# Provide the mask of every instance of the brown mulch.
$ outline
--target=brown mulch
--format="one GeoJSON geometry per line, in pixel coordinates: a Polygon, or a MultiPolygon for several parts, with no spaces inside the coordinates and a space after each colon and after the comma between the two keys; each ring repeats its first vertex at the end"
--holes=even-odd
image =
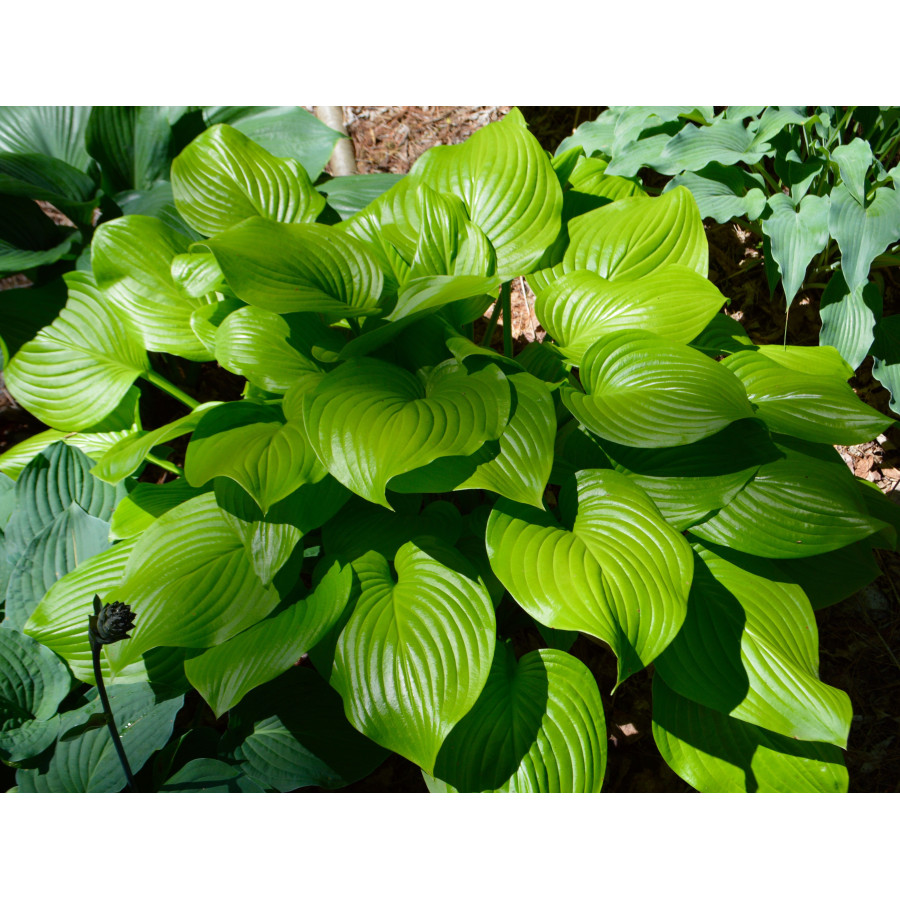
{"type": "MultiPolygon", "coordinates": [[[[879,550],[883,575],[862,593],[817,614],[820,639],[820,670],[823,680],[847,692],[854,705],[854,717],[847,757],[852,792],[894,792],[900,790],[900,712],[897,701],[900,685],[900,556],[879,550]]],[[[787,317],[782,293],[770,297],[756,236],[733,225],[706,224],[710,247],[710,278],[730,301],[725,311],[741,322],[757,344],[781,343],[786,329],[789,343],[812,346],[818,344],[820,290],[796,297],[787,317]]],[[[572,649],[597,675],[603,695],[610,739],[605,790],[616,792],[679,792],[690,790],[661,760],[650,733],[650,674],[646,671],[631,677],[611,696],[616,667],[611,653],[582,637],[572,649]]],[[[511,107],[381,107],[345,107],[345,122],[354,145],[359,171],[405,173],[424,151],[435,145],[460,143],[484,125],[502,118],[511,107]]],[[[891,499],[900,502],[900,433],[892,427],[875,442],[837,449],[854,474],[877,484],[891,499]]],[[[604,107],[519,107],[544,147],[551,151],[581,122],[595,118],[604,107]]],[[[417,768],[395,754],[368,778],[348,791],[420,791],[425,789],[417,768]]],[[[512,286],[513,333],[518,345],[545,337],[533,313],[534,296],[525,279],[515,279],[512,286]]],[[[36,430],[28,415],[8,403],[0,392],[0,451],[36,430]]],[[[888,392],[871,378],[871,362],[865,363],[851,382],[861,399],[890,416],[888,392]]],[[[900,282],[892,270],[885,270],[885,315],[900,311],[900,282]]],[[[204,368],[199,375],[200,387],[214,376],[204,368]]],[[[499,347],[500,329],[496,329],[493,345],[499,347]]],[[[0,288],[12,286],[6,278],[0,288]]]]}

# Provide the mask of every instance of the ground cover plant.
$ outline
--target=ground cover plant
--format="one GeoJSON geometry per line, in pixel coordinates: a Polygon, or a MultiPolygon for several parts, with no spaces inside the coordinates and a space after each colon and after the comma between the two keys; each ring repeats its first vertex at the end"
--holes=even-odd
{"type": "Polygon", "coordinates": [[[874,356],[874,375],[892,392],[891,410],[899,412],[900,316],[883,316],[884,269],[900,266],[900,107],[755,107],[729,106],[715,116],[712,107],[612,107],[581,127],[559,149],[582,145],[592,160],[581,163],[580,181],[602,172],[627,177],[653,172],[666,177],[665,191],[683,185],[691,191],[703,216],[721,223],[736,221],[757,236],[771,289],[780,283],[788,309],[801,290],[820,295],[820,344],[834,346],[855,371],[869,354],[874,356]]]}
{"type": "Polygon", "coordinates": [[[16,770],[18,791],[120,791],[126,784],[97,694],[88,623],[97,597],[135,614],[129,637],[100,647],[100,667],[138,789],[256,791],[351,785],[395,752],[420,767],[431,791],[600,791],[608,743],[602,700],[594,675],[571,650],[580,632],[615,655],[619,684],[652,665],[653,734],[664,761],[693,788],[706,791],[839,791],[848,788],[843,758],[852,712],[848,696],[819,680],[815,611],[837,602],[878,576],[873,550],[896,545],[897,510],[876,488],[853,477],[831,445],[869,440],[893,423],[858,400],[846,382],[853,371],[832,347],[758,347],[721,311],[727,299],[707,280],[708,251],[697,202],[684,186],[650,198],[632,181],[597,170],[585,179],[586,156],[575,148],[549,159],[515,110],[459,146],[434,148],[401,180],[335,179],[318,187],[305,169],[223,124],[198,134],[175,158],[170,175],[175,207],[196,240],[152,216],[126,215],[101,224],[93,235],[90,270],[68,272],[66,308],[14,354],[4,372],[9,390],[49,431],[0,456],[0,519],[4,592],[1,754],[16,770]],[[537,293],[536,311],[551,339],[514,355],[509,333],[509,282],[524,274],[537,293]],[[193,395],[176,374],[213,361],[244,381],[242,395],[223,401],[193,395]],[[145,429],[146,393],[165,390],[185,411],[145,429]],[[500,293],[485,340],[476,344],[472,327],[500,293]],[[502,312],[503,354],[486,346],[502,312]],[[523,653],[523,629],[541,643],[523,653]],[[135,480],[162,469],[167,481],[135,480]]]}

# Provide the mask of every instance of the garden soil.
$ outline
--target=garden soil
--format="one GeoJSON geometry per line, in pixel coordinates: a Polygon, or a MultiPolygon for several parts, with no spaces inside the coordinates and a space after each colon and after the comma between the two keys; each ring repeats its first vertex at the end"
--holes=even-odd
{"type": "MultiPolygon", "coordinates": [[[[821,678],[849,694],[855,711],[846,756],[852,792],[897,792],[900,784],[900,555],[878,550],[883,575],[869,587],[841,603],[817,613],[821,678]]],[[[742,323],[757,344],[781,343],[786,333],[789,344],[818,345],[820,291],[798,295],[787,316],[780,287],[771,296],[754,236],[735,226],[706,223],[710,249],[710,278],[728,299],[725,312],[742,323]]],[[[616,792],[682,792],[692,790],[662,762],[651,735],[650,670],[632,676],[612,695],[616,674],[615,658],[606,647],[581,636],[571,650],[594,671],[601,688],[608,723],[608,763],[604,790],[616,792]]],[[[460,143],[489,123],[503,118],[510,106],[435,107],[344,106],[345,124],[353,144],[359,171],[403,173],[431,146],[460,143]]],[[[875,483],[892,501],[900,502],[900,429],[892,427],[875,442],[837,449],[854,474],[875,483]]],[[[604,107],[522,107],[521,111],[543,146],[551,152],[579,123],[595,118],[604,107]]],[[[417,767],[394,754],[368,778],[344,790],[351,792],[417,792],[427,790],[417,767]]],[[[546,336],[533,314],[534,295],[523,277],[512,284],[512,330],[518,347],[546,336]]],[[[11,400],[0,379],[0,452],[43,427],[11,400]]],[[[850,383],[865,402],[896,419],[888,408],[889,394],[872,378],[869,359],[850,383]]],[[[232,397],[236,387],[228,373],[211,367],[197,374],[205,399],[232,397]]],[[[885,315],[900,312],[900,275],[887,268],[884,287],[885,315]]],[[[513,633],[518,652],[525,653],[542,645],[531,628],[513,633]]],[[[6,278],[0,289],[22,282],[6,278]]],[[[493,339],[498,349],[502,333],[498,328],[493,339]]],[[[476,324],[476,339],[484,330],[484,322],[476,324]]],[[[165,477],[149,468],[150,478],[165,477]]]]}

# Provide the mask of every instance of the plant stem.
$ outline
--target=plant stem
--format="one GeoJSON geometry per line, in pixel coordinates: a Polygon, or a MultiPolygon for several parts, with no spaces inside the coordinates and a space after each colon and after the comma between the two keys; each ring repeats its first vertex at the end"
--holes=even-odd
{"type": "Polygon", "coordinates": [[[146,459],[153,464],[163,469],[184,478],[184,470],[175,464],[155,455],[151,453],[147,453],[146,459]]]}
{"type": "Polygon", "coordinates": [[[499,300],[495,304],[486,330],[481,341],[481,346],[485,347],[489,347],[492,339],[501,310],[501,304],[499,300]]]}
{"type": "Polygon", "coordinates": [[[513,355],[512,330],[511,301],[511,282],[507,281],[502,284],[501,289],[500,302],[502,307],[503,323],[503,354],[511,359],[513,355]]]}
{"type": "Polygon", "coordinates": [[[103,679],[100,660],[101,645],[91,640],[93,668],[96,684],[103,708],[107,718],[107,725],[121,765],[125,773],[128,786],[131,791],[136,791],[133,775],[118,733],[103,679]]]}
{"type": "Polygon", "coordinates": [[[149,370],[143,377],[149,382],[183,403],[191,409],[195,409],[199,405],[198,401],[194,399],[153,370],[149,370]]]}
{"type": "Polygon", "coordinates": [[[768,185],[776,194],[781,192],[781,186],[770,176],[761,161],[757,163],[753,164],[752,168],[760,174],[761,174],[768,185]]]}

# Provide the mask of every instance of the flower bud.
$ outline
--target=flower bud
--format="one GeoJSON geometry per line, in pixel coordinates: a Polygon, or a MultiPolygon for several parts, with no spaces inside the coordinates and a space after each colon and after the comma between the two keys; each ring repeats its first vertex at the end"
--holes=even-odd
{"type": "Polygon", "coordinates": [[[92,643],[98,645],[111,644],[130,637],[128,633],[134,626],[135,615],[127,604],[117,602],[99,607],[99,598],[95,598],[95,610],[97,614],[89,617],[89,633],[92,643]]]}

